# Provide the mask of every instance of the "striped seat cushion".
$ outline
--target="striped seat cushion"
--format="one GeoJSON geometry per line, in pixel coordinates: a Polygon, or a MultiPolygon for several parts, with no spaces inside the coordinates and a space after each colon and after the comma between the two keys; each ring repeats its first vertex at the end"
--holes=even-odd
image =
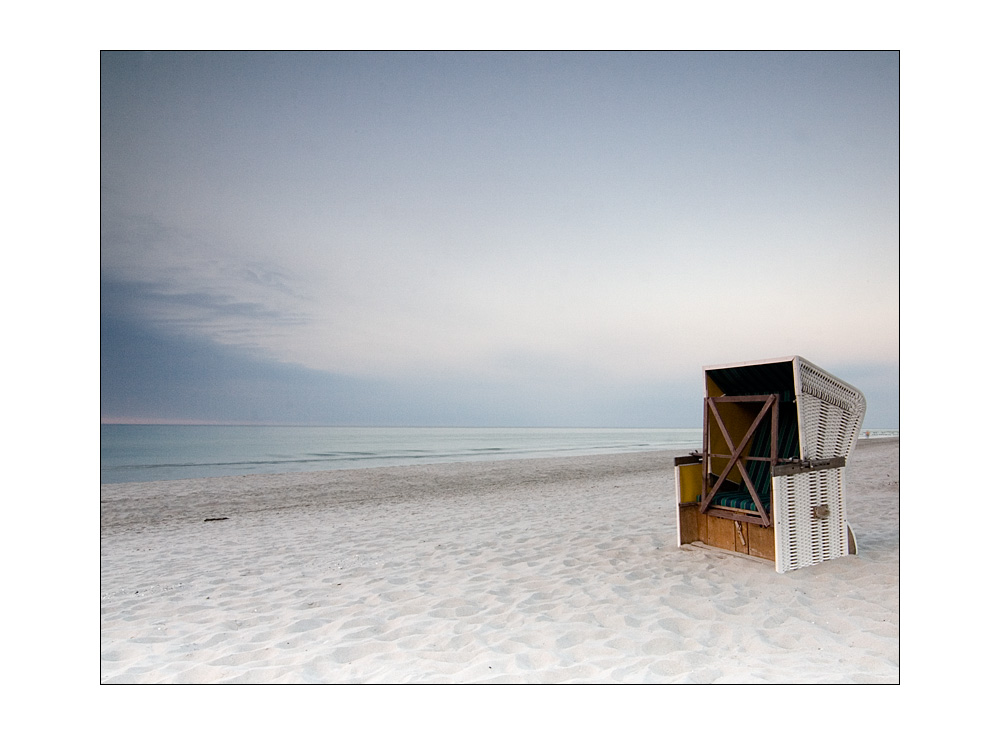
{"type": "MultiPolygon", "coordinates": [[[[713,498],[711,505],[716,506],[756,512],[757,508],[748,491],[745,488],[741,487],[737,489],[720,489],[713,498]]],[[[766,512],[770,513],[770,487],[764,491],[764,497],[762,497],[766,512]]],[[[700,502],[702,496],[698,494],[697,501],[700,502]]]]}

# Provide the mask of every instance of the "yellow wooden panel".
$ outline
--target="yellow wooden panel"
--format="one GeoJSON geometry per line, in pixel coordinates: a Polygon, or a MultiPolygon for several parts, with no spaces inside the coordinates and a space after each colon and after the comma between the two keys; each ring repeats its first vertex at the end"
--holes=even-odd
{"type": "Polygon", "coordinates": [[[705,374],[706,388],[706,396],[711,397],[718,397],[723,395],[723,391],[718,386],[712,378],[707,373],[705,374]]]}
{"type": "MultiPolygon", "coordinates": [[[[741,440],[760,411],[760,404],[734,403],[719,403],[717,407],[734,445],[738,445],[741,440]]],[[[730,449],[723,436],[720,426],[713,413],[709,411],[710,452],[728,455],[730,449]]],[[[718,474],[724,469],[729,460],[721,457],[711,459],[710,466],[712,472],[718,474]]],[[[738,468],[734,466],[726,478],[738,484],[742,478],[738,468]]],[[[744,457],[748,455],[750,447],[749,443],[742,453],[744,457]]]]}
{"type": "Polygon", "coordinates": [[[702,466],[699,462],[698,464],[678,465],[678,471],[680,487],[679,491],[680,503],[696,502],[698,496],[701,492],[702,486],[702,466]]]}

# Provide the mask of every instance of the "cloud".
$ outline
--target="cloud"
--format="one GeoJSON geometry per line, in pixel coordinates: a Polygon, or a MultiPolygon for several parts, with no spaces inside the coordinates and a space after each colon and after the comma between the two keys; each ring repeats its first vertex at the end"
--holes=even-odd
{"type": "MultiPolygon", "coordinates": [[[[392,379],[366,379],[307,369],[188,335],[169,335],[122,317],[102,316],[101,351],[101,421],[152,421],[338,425],[489,426],[520,426],[699,427],[703,386],[700,364],[679,379],[643,383],[607,381],[539,364],[512,366],[508,380],[469,376],[420,376],[392,379]]],[[[899,416],[898,368],[891,365],[854,365],[824,364],[825,368],[865,391],[869,406],[865,425],[872,428],[898,428],[899,416]]]]}
{"type": "Polygon", "coordinates": [[[510,380],[455,376],[367,379],[307,369],[189,335],[170,334],[120,315],[102,315],[101,346],[101,421],[149,421],[347,425],[492,426],[690,426],[700,420],[699,376],[691,376],[682,391],[669,384],[637,387],[595,383],[552,374],[532,382],[522,375],[510,380]]]}
{"type": "Polygon", "coordinates": [[[386,417],[380,412],[374,383],[310,370],[268,359],[248,351],[188,334],[169,333],[123,316],[104,314],[101,326],[101,420],[128,418],[137,419],[247,423],[302,423],[368,425],[383,423],[386,417]]]}

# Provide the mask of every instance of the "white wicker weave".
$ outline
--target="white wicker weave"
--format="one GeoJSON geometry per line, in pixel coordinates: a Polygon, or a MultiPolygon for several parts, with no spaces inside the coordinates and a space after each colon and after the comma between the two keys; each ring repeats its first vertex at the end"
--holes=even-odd
{"type": "Polygon", "coordinates": [[[835,457],[848,457],[854,447],[859,434],[866,409],[865,398],[859,390],[837,379],[801,357],[795,357],[796,388],[799,422],[801,459],[809,460],[828,459],[835,457]]]}
{"type": "Polygon", "coordinates": [[[844,509],[844,478],[843,467],[773,478],[774,500],[773,512],[775,529],[775,569],[782,573],[847,555],[849,551],[849,538],[844,509]],[[815,517],[813,509],[824,505],[830,514],[824,518],[815,517]]]}
{"type": "MultiPolygon", "coordinates": [[[[815,564],[849,554],[849,536],[844,507],[845,485],[843,467],[785,476],[775,476],[772,481],[774,504],[776,571],[784,572],[815,564]],[[825,505],[830,515],[825,518],[814,518],[813,509],[825,505]]],[[[821,460],[839,457],[848,458],[856,443],[866,410],[866,400],[861,392],[797,355],[794,359],[794,369],[800,440],[800,460],[821,460]]]]}

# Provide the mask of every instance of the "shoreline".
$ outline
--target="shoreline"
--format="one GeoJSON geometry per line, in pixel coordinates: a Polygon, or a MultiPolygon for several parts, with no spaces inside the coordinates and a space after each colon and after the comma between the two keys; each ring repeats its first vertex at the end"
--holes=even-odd
{"type": "Polygon", "coordinates": [[[375,502],[409,499],[419,493],[421,498],[446,494],[477,495],[508,491],[512,481],[516,484],[543,482],[557,477],[568,480],[580,475],[592,480],[621,473],[623,464],[631,466],[630,472],[656,472],[668,468],[672,477],[674,457],[690,454],[688,450],[659,450],[648,452],[632,452],[554,457],[476,460],[280,473],[265,473],[215,477],[101,484],[101,532],[121,524],[123,515],[134,525],[154,524],[170,519],[193,519],[200,515],[243,511],[258,512],[296,507],[323,510],[364,500],[375,502]]]}
{"type": "Polygon", "coordinates": [[[436,464],[104,485],[101,489],[101,682],[758,682],[899,683],[899,441],[898,437],[860,440],[848,466],[848,519],[858,538],[861,554],[782,575],[769,566],[676,544],[672,458],[690,450],[436,464]]]}

